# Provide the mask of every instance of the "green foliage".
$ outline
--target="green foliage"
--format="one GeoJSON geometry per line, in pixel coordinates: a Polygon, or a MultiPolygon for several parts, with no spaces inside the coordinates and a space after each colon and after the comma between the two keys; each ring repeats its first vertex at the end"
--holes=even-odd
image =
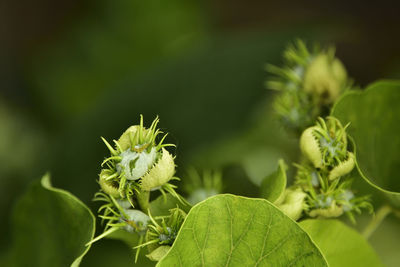
{"type": "Polygon", "coordinates": [[[46,175],[40,181],[34,182],[27,192],[25,193],[15,206],[13,217],[13,232],[14,238],[11,259],[11,266],[54,267],[59,267],[68,266],[77,267],[90,247],[85,244],[93,238],[95,230],[95,219],[92,213],[84,204],[71,194],[63,190],[52,187],[50,183],[50,176],[46,175]]]}
{"type": "Polygon", "coordinates": [[[368,266],[372,267],[377,266],[383,266],[379,258],[367,241],[357,232],[338,220],[306,220],[299,223],[300,226],[305,230],[320,249],[331,267],[359,267],[368,266]]]}
{"type": "Polygon", "coordinates": [[[347,131],[353,137],[356,149],[357,166],[361,174],[369,184],[389,198],[394,206],[400,207],[400,184],[398,179],[398,172],[400,164],[400,139],[398,136],[400,124],[400,82],[396,81],[380,81],[371,85],[363,91],[352,91],[342,97],[336,104],[333,109],[332,114],[345,123],[349,122],[351,123],[347,131]]]}
{"type": "MultiPolygon", "coordinates": [[[[352,169],[356,166],[371,185],[383,192],[398,204],[399,194],[394,181],[399,145],[394,131],[389,133],[390,128],[398,124],[398,107],[389,110],[399,99],[397,82],[376,84],[364,92],[349,93],[339,99],[332,116],[316,121],[316,116],[328,114],[332,105],[349,86],[346,71],[331,49],[309,51],[301,41],[284,52],[287,66],[280,68],[270,66],[269,70],[276,75],[268,85],[282,92],[275,101],[274,108],[285,124],[299,133],[306,127],[316,122],[315,126],[306,129],[300,140],[302,158],[298,159],[298,148],[270,113],[268,104],[261,108],[247,131],[230,135],[222,142],[215,141],[223,135],[216,128],[230,131],[223,126],[235,113],[235,108],[228,107],[223,115],[211,108],[204,111],[208,115],[220,114],[224,121],[212,116],[206,126],[200,124],[184,106],[200,102],[203,109],[202,95],[195,93],[205,91],[203,99],[209,99],[212,92],[215,106],[220,107],[222,97],[236,93],[225,88],[238,86],[230,77],[220,83],[212,83],[211,89],[200,81],[196,81],[192,91],[182,90],[175,96],[161,90],[145,90],[158,87],[163,81],[150,78],[161,76],[168,80],[178,80],[185,90],[191,77],[187,63],[144,78],[149,87],[138,86],[134,93],[124,90],[111,95],[118,105],[109,104],[109,99],[93,114],[103,118],[112,117],[112,124],[102,121],[108,128],[121,129],[115,125],[125,123],[123,119],[112,115],[142,110],[149,111],[154,105],[174,117],[178,109],[186,124],[167,125],[189,134],[175,137],[184,145],[199,138],[198,147],[205,145],[204,150],[186,153],[182,163],[192,162],[200,171],[187,177],[195,177],[186,189],[192,204],[207,199],[192,207],[179,195],[177,185],[170,183],[175,177],[175,158],[162,145],[165,136],[159,140],[158,117],[148,129],[144,127],[142,117],[139,125],[129,127],[113,145],[103,139],[111,155],[103,161],[99,178],[100,190],[94,198],[102,201],[99,218],[106,223],[104,232],[93,239],[82,234],[76,244],[82,251],[68,247],[63,250],[76,267],[90,244],[105,237],[124,241],[129,247],[138,249],[135,260],[147,265],[144,255],[154,261],[159,261],[158,266],[212,266],[216,265],[237,266],[358,266],[380,266],[380,261],[365,239],[387,215],[379,216],[379,212],[362,236],[337,220],[315,220],[297,221],[305,216],[321,218],[338,217],[345,213],[354,221],[353,212],[359,213],[362,208],[371,208],[369,198],[356,190],[360,180],[352,169]],[[261,199],[253,199],[230,195],[219,195],[206,199],[210,196],[243,185],[260,186],[261,199]],[[277,158],[285,158],[286,162],[299,162],[296,175],[280,160],[276,171],[277,158]],[[226,171],[237,165],[242,173],[235,176],[226,171]],[[151,192],[158,190],[162,194],[152,199],[151,192]],[[132,104],[133,99],[149,99],[132,104]],[[374,122],[380,128],[372,132],[374,122]],[[374,102],[376,109],[366,109],[374,102]],[[390,141],[394,146],[384,150],[390,141]],[[139,247],[144,252],[139,259],[139,247]],[[215,172],[201,171],[206,170],[219,170],[215,172]],[[384,123],[378,120],[384,116],[384,123]]],[[[46,256],[42,251],[32,256],[48,265],[50,257],[61,258],[51,266],[65,265],[59,247],[71,245],[71,240],[52,246],[56,252],[46,256]]],[[[38,211],[35,207],[25,211],[23,215],[17,212],[18,240],[22,240],[29,235],[21,220],[30,221],[38,211]]],[[[14,245],[13,260],[28,264],[15,256],[28,248],[19,241],[14,245]]],[[[41,221],[40,223],[51,228],[51,242],[64,241],[65,236],[41,221]]],[[[62,174],[75,169],[93,175],[92,167],[78,163],[62,174]]],[[[93,223],[93,216],[77,219],[84,228],[93,223]]],[[[63,229],[76,228],[74,222],[63,220],[63,229]]],[[[43,212],[50,217],[59,215],[50,209],[43,212]]],[[[240,49],[234,49],[235,60],[241,57],[240,49]]],[[[43,189],[51,191],[48,183],[43,179],[43,189]]],[[[34,236],[28,246],[32,246],[40,239],[34,236]]],[[[70,149],[67,141],[62,144],[66,151],[70,149]]],[[[77,205],[68,208],[74,214],[77,205]]],[[[247,73],[242,82],[247,85],[247,73]]],[[[247,97],[248,92],[236,95],[247,97]]],[[[78,141],[88,145],[90,151],[90,142],[78,141]]],[[[89,211],[80,202],[82,210],[89,211]]],[[[80,130],[79,123],[72,126],[80,130]]],[[[206,55],[214,61],[214,55],[206,55]]],[[[90,116],[80,122],[89,121],[90,116]]],[[[220,68],[230,68],[225,64],[220,68]]],[[[99,133],[99,128],[91,133],[99,133]]]]}
{"type": "Polygon", "coordinates": [[[219,195],[208,199],[194,206],[188,215],[175,242],[170,251],[156,266],[267,266],[286,266],[290,265],[297,266],[327,266],[325,259],[306,233],[294,222],[286,216],[269,202],[261,199],[252,199],[230,195],[219,195]]]}
{"type": "Polygon", "coordinates": [[[287,167],[284,162],[283,160],[279,160],[278,167],[278,169],[273,173],[266,177],[263,181],[260,188],[261,192],[261,197],[262,197],[273,203],[277,201],[279,202],[280,198],[282,198],[285,190],[287,181],[286,172],[287,167]]]}

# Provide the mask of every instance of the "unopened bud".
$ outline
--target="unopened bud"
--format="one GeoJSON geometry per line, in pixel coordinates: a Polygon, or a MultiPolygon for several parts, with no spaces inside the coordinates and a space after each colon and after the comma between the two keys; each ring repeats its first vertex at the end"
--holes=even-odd
{"type": "Polygon", "coordinates": [[[300,189],[292,190],[294,189],[287,189],[285,192],[284,199],[282,203],[277,205],[285,214],[294,220],[298,220],[301,216],[305,206],[305,200],[306,194],[300,189]]]}
{"type": "Polygon", "coordinates": [[[345,88],[347,79],[347,74],[345,69],[341,61],[326,53],[324,53],[317,56],[311,63],[307,69],[304,78],[304,91],[313,96],[313,98],[318,99],[318,102],[325,105],[331,104],[338,98],[345,88]]]}

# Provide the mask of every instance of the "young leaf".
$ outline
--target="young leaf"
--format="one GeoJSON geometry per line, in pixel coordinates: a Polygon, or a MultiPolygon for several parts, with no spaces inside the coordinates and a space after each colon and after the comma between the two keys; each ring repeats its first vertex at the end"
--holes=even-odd
{"type": "Polygon", "coordinates": [[[266,177],[263,181],[261,185],[261,197],[262,197],[273,203],[278,200],[283,196],[286,186],[287,181],[286,172],[286,166],[283,160],[279,160],[279,162],[278,169],[273,173],[266,177]]]}
{"type": "Polygon", "coordinates": [[[372,248],[367,242],[359,233],[337,220],[306,220],[301,222],[300,221],[300,226],[308,233],[321,250],[329,264],[330,267],[345,267],[368,266],[372,267],[377,266],[383,266],[377,255],[372,248]]]}
{"type": "Polygon", "coordinates": [[[161,267],[166,266],[287,266],[327,266],[325,259],[319,250],[309,237],[296,223],[286,216],[269,202],[262,199],[253,199],[231,195],[217,195],[195,205],[189,213],[169,253],[159,261],[157,266],[161,267]]]}
{"type": "Polygon", "coordinates": [[[49,175],[45,175],[40,181],[35,182],[16,204],[13,214],[12,220],[14,240],[12,249],[11,266],[34,266],[47,267],[68,266],[77,267],[90,247],[84,245],[93,238],[95,230],[95,218],[87,206],[74,196],[68,192],[51,186],[49,175]]]}
{"type": "Polygon", "coordinates": [[[347,94],[338,101],[333,109],[332,114],[344,123],[350,122],[347,132],[353,137],[357,148],[356,154],[357,162],[357,166],[361,174],[368,183],[385,194],[392,202],[396,206],[400,206],[400,183],[398,183],[398,168],[400,165],[400,140],[398,136],[400,129],[400,81],[380,81],[371,85],[364,91],[353,91],[347,94]]]}
{"type": "Polygon", "coordinates": [[[170,248],[170,246],[160,246],[157,248],[147,255],[146,255],[150,260],[154,261],[158,261],[166,254],[167,254],[170,248]]]}

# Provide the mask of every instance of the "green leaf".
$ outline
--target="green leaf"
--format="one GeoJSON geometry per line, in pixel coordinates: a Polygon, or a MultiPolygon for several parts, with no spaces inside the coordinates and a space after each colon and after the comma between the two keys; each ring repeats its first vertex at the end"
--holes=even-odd
{"type": "Polygon", "coordinates": [[[337,220],[307,220],[300,222],[300,226],[308,233],[321,250],[329,264],[330,267],[354,267],[361,266],[359,267],[367,266],[371,267],[376,266],[383,266],[375,252],[367,242],[359,233],[337,220]]]}
{"type": "Polygon", "coordinates": [[[364,91],[353,91],[347,94],[337,102],[331,114],[338,118],[344,124],[350,122],[351,124],[348,128],[349,135],[353,137],[357,150],[357,166],[361,174],[370,185],[384,193],[391,201],[396,206],[400,206],[400,184],[398,181],[398,168],[400,165],[400,138],[397,137],[400,130],[400,81],[380,81],[371,85],[364,91]]]}
{"type": "Polygon", "coordinates": [[[161,195],[150,203],[150,212],[152,216],[166,216],[170,214],[168,210],[178,207],[187,213],[190,209],[191,208],[190,204],[186,204],[186,205],[182,204],[179,200],[171,195],[171,194],[167,193],[165,198],[163,195],[161,195]]]}
{"type": "Polygon", "coordinates": [[[270,266],[328,266],[323,256],[307,234],[293,221],[285,215],[269,202],[262,199],[254,199],[230,195],[217,195],[195,205],[189,213],[169,253],[156,266],[270,266]]]}
{"type": "MultiPolygon", "coordinates": [[[[247,175],[251,182],[260,187],[262,183],[267,175],[271,175],[275,173],[276,163],[276,159],[278,159],[286,156],[283,151],[281,151],[277,148],[271,146],[253,150],[245,155],[243,157],[239,162],[244,169],[247,175]]],[[[240,140],[237,141],[240,142],[240,140]]]]}
{"type": "Polygon", "coordinates": [[[14,243],[13,244],[11,260],[13,266],[36,266],[45,267],[70,266],[77,267],[91,246],[84,246],[88,242],[93,238],[95,230],[95,218],[87,206],[69,192],[51,187],[50,175],[46,175],[39,181],[35,182],[16,204],[12,219],[14,243]]]}
{"type": "Polygon", "coordinates": [[[286,171],[287,167],[283,160],[281,159],[278,164],[278,168],[275,172],[268,176],[264,179],[261,185],[261,197],[262,197],[273,203],[274,203],[280,199],[283,195],[286,187],[287,180],[286,171]]]}

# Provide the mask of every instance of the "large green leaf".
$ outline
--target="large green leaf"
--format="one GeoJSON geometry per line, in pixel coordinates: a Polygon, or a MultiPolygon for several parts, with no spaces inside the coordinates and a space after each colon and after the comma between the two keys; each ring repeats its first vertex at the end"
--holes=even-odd
{"type": "Polygon", "coordinates": [[[283,196],[286,187],[287,179],[286,174],[286,170],[287,166],[285,164],[283,160],[279,160],[278,169],[273,173],[266,177],[263,181],[261,185],[261,196],[266,199],[273,203],[278,200],[283,196]]]}
{"type": "Polygon", "coordinates": [[[282,266],[327,266],[324,257],[306,233],[293,221],[266,200],[246,198],[232,195],[217,195],[195,205],[189,213],[169,253],[156,266],[282,266]]]}
{"type": "Polygon", "coordinates": [[[50,183],[50,179],[49,175],[45,175],[40,181],[35,182],[16,204],[13,215],[13,228],[14,242],[12,250],[11,263],[12,266],[52,267],[63,266],[79,266],[82,258],[90,248],[84,245],[93,238],[95,230],[95,219],[89,208],[74,196],[68,192],[60,189],[53,188],[50,183]]]}
{"type": "Polygon", "coordinates": [[[328,262],[330,267],[354,267],[361,266],[359,267],[367,266],[371,267],[376,266],[383,266],[375,252],[363,237],[359,233],[337,220],[307,220],[300,223],[300,225],[311,237],[321,250],[328,262]]]}
{"type": "Polygon", "coordinates": [[[396,206],[400,206],[400,184],[398,181],[398,172],[400,164],[400,140],[399,136],[400,126],[400,81],[381,81],[371,85],[364,91],[354,91],[347,94],[338,101],[331,113],[344,123],[350,122],[351,124],[348,129],[349,134],[353,137],[356,145],[357,159],[357,165],[361,174],[369,184],[385,194],[392,202],[396,206]]]}

